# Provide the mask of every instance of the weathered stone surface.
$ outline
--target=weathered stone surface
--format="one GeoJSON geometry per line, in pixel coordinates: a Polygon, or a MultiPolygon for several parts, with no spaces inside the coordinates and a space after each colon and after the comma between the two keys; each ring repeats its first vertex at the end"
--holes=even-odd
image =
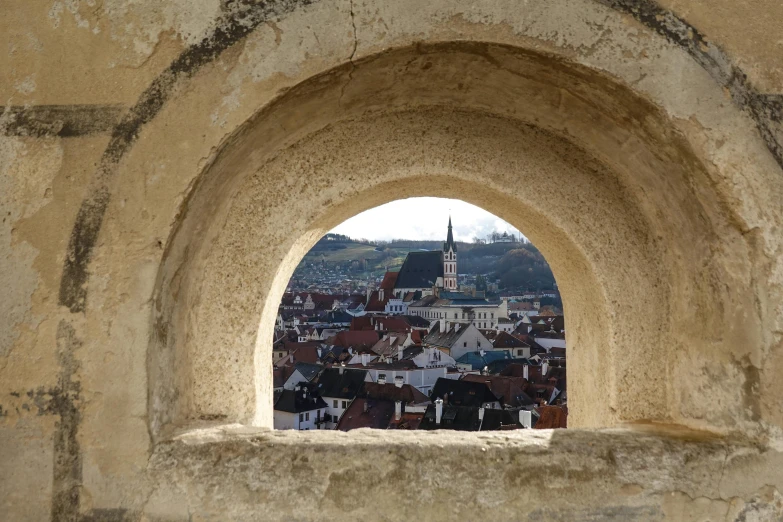
{"type": "Polygon", "coordinates": [[[0,294],[0,519],[111,520],[409,518],[478,518],[552,520],[779,520],[783,415],[783,97],[780,2],[573,0],[396,1],[120,1],[11,0],[0,20],[0,294]],[[522,228],[544,250],[563,290],[568,315],[573,423],[586,428],[637,425],[633,430],[477,436],[370,433],[296,435],[232,428],[219,435],[195,432],[172,438],[202,418],[270,425],[269,327],[283,285],[304,251],[328,228],[370,206],[412,195],[451,196],[484,206],[522,228]],[[711,434],[682,436],[641,432],[638,423],[652,421],[711,434]],[[335,493],[369,491],[367,498],[335,493]]]}
{"type": "Polygon", "coordinates": [[[775,520],[783,516],[783,497],[764,480],[781,480],[783,471],[776,471],[776,477],[735,480],[754,465],[782,468],[783,454],[696,432],[658,432],[648,429],[522,431],[509,433],[475,434],[357,431],[349,438],[332,432],[297,433],[247,429],[235,425],[192,430],[160,444],[150,460],[150,474],[161,485],[146,506],[148,515],[177,521],[196,511],[213,520],[230,511],[234,520],[331,520],[337,513],[349,520],[375,519],[476,520],[490,516],[498,520],[686,520],[775,520]],[[277,505],[274,513],[258,507],[272,501],[277,505]]]}

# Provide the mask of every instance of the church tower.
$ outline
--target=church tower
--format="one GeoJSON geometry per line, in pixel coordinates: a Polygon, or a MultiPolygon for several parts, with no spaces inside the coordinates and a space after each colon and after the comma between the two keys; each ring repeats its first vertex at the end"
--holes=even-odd
{"type": "Polygon", "coordinates": [[[443,246],[444,280],[444,290],[449,291],[457,291],[457,246],[453,238],[451,218],[449,216],[448,230],[447,239],[443,246]]]}

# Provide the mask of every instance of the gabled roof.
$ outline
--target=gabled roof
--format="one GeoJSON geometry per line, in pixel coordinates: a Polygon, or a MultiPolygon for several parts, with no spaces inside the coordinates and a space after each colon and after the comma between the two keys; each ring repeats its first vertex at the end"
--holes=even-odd
{"type": "Polygon", "coordinates": [[[539,407],[536,410],[539,415],[539,417],[534,426],[534,429],[548,429],[567,428],[567,411],[560,407],[547,405],[539,407]]]}
{"type": "Polygon", "coordinates": [[[496,360],[487,364],[488,373],[492,375],[500,374],[506,376],[506,369],[510,367],[516,368],[507,376],[522,377],[524,370],[523,365],[530,365],[530,359],[524,358],[513,358],[509,359],[496,360]]]}
{"type": "Polygon", "coordinates": [[[356,398],[351,404],[341,417],[336,427],[337,430],[344,431],[348,431],[361,428],[386,429],[394,416],[395,404],[391,401],[356,398]]]}
{"type": "Polygon", "coordinates": [[[462,380],[456,380],[443,378],[439,378],[432,390],[431,395],[431,400],[433,401],[439,398],[449,405],[464,406],[480,406],[485,403],[502,402],[483,382],[479,383],[462,380]]]}
{"type": "Polygon", "coordinates": [[[317,350],[320,343],[316,342],[311,343],[295,343],[301,345],[292,350],[289,355],[293,355],[294,363],[302,362],[314,364],[319,361],[319,359],[317,350]]]}
{"type": "Polygon", "coordinates": [[[379,340],[371,349],[375,354],[386,356],[395,356],[399,351],[399,349],[407,339],[407,334],[392,334],[384,337],[384,339],[379,340]]]}
{"type": "Polygon", "coordinates": [[[364,346],[370,348],[379,340],[379,336],[377,332],[372,330],[368,331],[364,331],[344,330],[328,340],[328,344],[345,347],[355,347],[353,348],[364,346]]]}
{"type": "Polygon", "coordinates": [[[502,331],[496,335],[493,343],[493,347],[498,348],[518,348],[529,347],[529,345],[521,340],[504,331],[502,331]]]}
{"type": "Polygon", "coordinates": [[[542,379],[543,382],[548,384],[551,382],[551,378],[555,380],[555,385],[559,390],[563,391],[567,389],[567,376],[566,367],[561,367],[549,366],[547,373],[542,379]]]}
{"type": "Polygon", "coordinates": [[[399,420],[392,419],[389,423],[388,429],[393,429],[414,430],[418,429],[423,419],[424,415],[423,413],[412,413],[404,412],[399,420]]]}
{"type": "Polygon", "coordinates": [[[426,319],[422,317],[413,315],[405,315],[403,316],[397,316],[401,319],[404,319],[411,326],[415,328],[429,328],[430,322],[426,319]]]}
{"type": "MultiPolygon", "coordinates": [[[[476,328],[471,324],[466,325],[458,323],[449,324],[447,330],[441,333],[439,323],[437,320],[423,340],[425,344],[444,348],[451,349],[454,345],[462,336],[466,330],[472,327],[476,328]]],[[[478,341],[486,340],[482,333],[483,338],[478,341]]]]}
{"type": "Polygon", "coordinates": [[[511,428],[521,428],[517,417],[507,410],[485,408],[483,420],[479,419],[479,407],[458,406],[444,404],[443,409],[441,423],[436,425],[436,406],[432,403],[426,410],[419,429],[426,430],[447,429],[461,431],[493,431],[511,428]]]}
{"type": "Polygon", "coordinates": [[[371,292],[370,297],[367,304],[365,308],[366,311],[375,312],[381,312],[385,310],[385,306],[387,301],[388,301],[388,297],[386,295],[382,301],[380,298],[380,292],[377,290],[371,292]]]}
{"type": "Polygon", "coordinates": [[[344,369],[341,374],[341,369],[337,368],[330,368],[324,370],[318,378],[316,386],[317,392],[323,397],[346,399],[354,399],[362,389],[368,372],[365,370],[344,369]]]}
{"type": "Polygon", "coordinates": [[[416,370],[418,367],[413,360],[407,360],[388,362],[380,362],[376,360],[365,366],[358,364],[353,364],[347,367],[358,369],[369,368],[377,370],[400,371],[416,370]]]}
{"type": "Polygon", "coordinates": [[[418,293],[420,298],[420,292],[408,291],[403,298],[403,302],[410,303],[416,299],[417,299],[417,295],[418,293]]]}
{"type": "Polygon", "coordinates": [[[387,271],[384,275],[384,277],[379,287],[379,288],[384,289],[386,298],[391,295],[395,287],[399,272],[387,271]]]}
{"type": "Polygon", "coordinates": [[[336,323],[349,323],[353,320],[353,316],[342,310],[330,310],[323,314],[319,319],[324,322],[331,324],[336,323]]]}
{"type": "MultiPolygon", "coordinates": [[[[403,359],[410,359],[414,358],[424,351],[423,347],[415,345],[411,345],[403,350],[403,359]]],[[[438,351],[439,354],[443,352],[438,351]]]]}
{"type": "Polygon", "coordinates": [[[280,394],[274,406],[275,410],[293,413],[305,412],[328,407],[322,398],[309,392],[307,393],[303,390],[283,390],[280,394]]]}
{"type": "Polygon", "coordinates": [[[396,281],[395,288],[430,288],[435,286],[438,278],[443,276],[443,256],[442,251],[428,251],[426,252],[409,252],[400,270],[396,281]]]}
{"type": "Polygon", "coordinates": [[[294,366],[294,370],[299,372],[308,382],[313,380],[324,368],[324,367],[318,364],[315,364],[303,362],[296,362],[294,366]]]}
{"type": "Polygon", "coordinates": [[[351,331],[369,330],[374,330],[374,316],[370,315],[365,315],[363,316],[353,317],[351,321],[350,328],[351,331]]]}
{"type": "Polygon", "coordinates": [[[412,404],[426,403],[431,400],[420,391],[414,387],[408,384],[398,387],[392,383],[381,384],[372,382],[365,382],[361,395],[370,399],[390,401],[393,402],[400,401],[405,404],[412,404]]]}
{"type": "Polygon", "coordinates": [[[460,358],[455,361],[459,364],[470,364],[472,370],[482,370],[484,367],[489,366],[495,362],[501,360],[512,360],[511,353],[506,350],[493,350],[484,352],[484,356],[479,352],[470,352],[463,354],[460,358]]]}
{"type": "Polygon", "coordinates": [[[482,383],[490,388],[494,395],[500,397],[505,405],[513,407],[529,406],[534,404],[533,399],[526,394],[521,387],[525,385],[525,380],[520,377],[510,377],[491,375],[473,375],[469,374],[464,376],[462,380],[464,381],[482,383]]]}
{"type": "Polygon", "coordinates": [[[293,372],[294,370],[293,366],[285,366],[273,369],[273,388],[282,388],[287,380],[293,372]]]}

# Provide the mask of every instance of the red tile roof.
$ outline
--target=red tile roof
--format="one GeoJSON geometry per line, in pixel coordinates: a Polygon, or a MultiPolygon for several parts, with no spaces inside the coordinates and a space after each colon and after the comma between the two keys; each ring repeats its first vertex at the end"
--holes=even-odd
{"type": "Polygon", "coordinates": [[[363,428],[386,429],[394,416],[395,404],[389,401],[378,401],[370,399],[356,398],[344,413],[336,427],[337,430],[346,431],[354,429],[363,428]],[[365,412],[365,405],[368,407],[365,412]]]}
{"type": "Polygon", "coordinates": [[[380,286],[385,291],[386,297],[391,295],[394,289],[399,273],[400,272],[396,272],[388,271],[385,274],[380,286]]]}
{"type": "Polygon", "coordinates": [[[388,429],[400,429],[417,430],[424,417],[424,413],[406,413],[408,412],[402,414],[401,419],[397,420],[392,419],[389,424],[388,429]]]}
{"type": "Polygon", "coordinates": [[[385,400],[394,402],[400,401],[406,404],[411,403],[417,404],[424,402],[429,402],[429,398],[416,388],[408,384],[404,384],[401,388],[392,383],[380,384],[372,382],[364,382],[364,393],[368,399],[385,400]]]}
{"type": "Polygon", "coordinates": [[[358,331],[351,330],[347,331],[342,331],[327,341],[327,344],[338,346],[346,347],[365,347],[369,348],[379,341],[379,334],[375,331],[358,331]]]}
{"type": "Polygon", "coordinates": [[[468,374],[463,377],[464,381],[485,383],[494,395],[502,399],[504,404],[514,407],[529,405],[535,404],[533,399],[526,394],[523,390],[526,383],[525,379],[521,377],[515,377],[491,375],[487,376],[483,375],[468,374]]]}
{"type": "Polygon", "coordinates": [[[540,416],[534,427],[536,429],[548,429],[567,428],[567,413],[563,408],[556,406],[547,406],[538,407],[537,410],[540,416]]]}

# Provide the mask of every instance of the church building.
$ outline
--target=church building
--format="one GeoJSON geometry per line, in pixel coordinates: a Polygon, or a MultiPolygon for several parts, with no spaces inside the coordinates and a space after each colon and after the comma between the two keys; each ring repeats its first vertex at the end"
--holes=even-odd
{"type": "Polygon", "coordinates": [[[420,296],[432,295],[441,291],[457,292],[457,246],[453,237],[451,218],[449,218],[447,238],[443,245],[443,251],[431,251],[409,252],[397,276],[394,288],[394,295],[401,299],[410,294],[418,292],[420,296]]]}

